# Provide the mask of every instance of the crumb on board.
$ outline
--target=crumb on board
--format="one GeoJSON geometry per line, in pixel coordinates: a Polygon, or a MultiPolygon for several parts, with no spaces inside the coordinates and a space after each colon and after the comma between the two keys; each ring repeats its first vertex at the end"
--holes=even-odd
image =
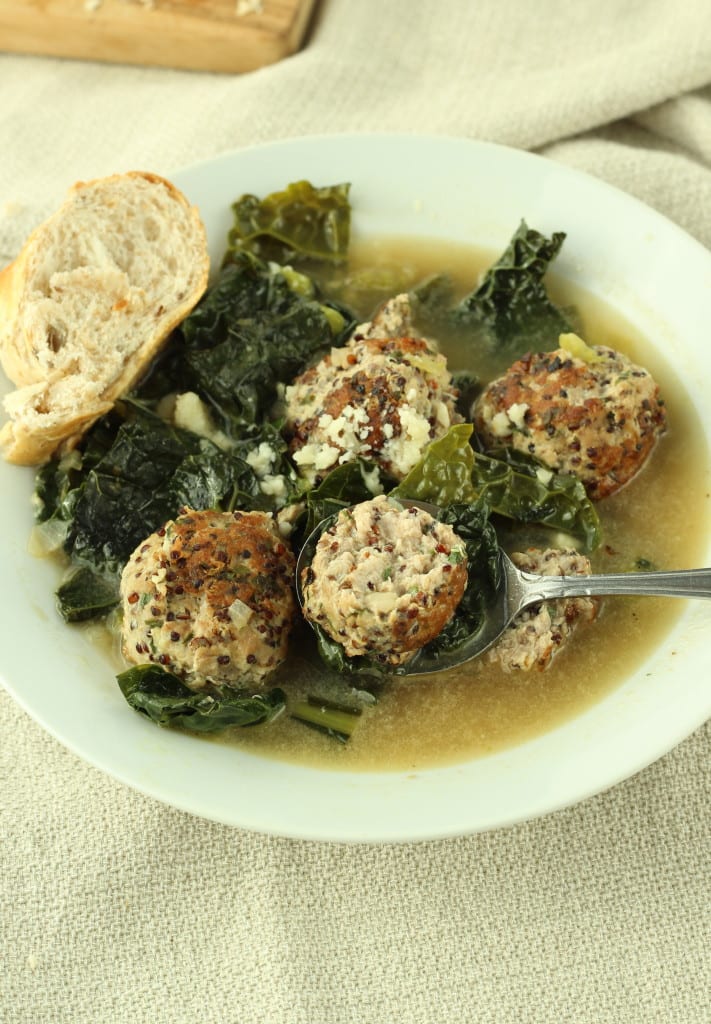
{"type": "MultiPolygon", "coordinates": [[[[100,9],[103,4],[103,0],[84,0],[83,8],[88,13],[94,13],[100,9]]],[[[155,0],[123,0],[127,3],[137,4],[147,9],[155,9],[155,0]]]]}
{"type": "Polygon", "coordinates": [[[235,7],[235,13],[237,17],[242,17],[251,14],[262,14],[264,5],[262,0],[236,0],[235,7]]]}

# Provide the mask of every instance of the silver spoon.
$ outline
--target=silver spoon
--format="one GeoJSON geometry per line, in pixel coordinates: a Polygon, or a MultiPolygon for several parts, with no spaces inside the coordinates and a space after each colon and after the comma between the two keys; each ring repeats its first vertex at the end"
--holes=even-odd
{"type": "MultiPolygon", "coordinates": [[[[397,670],[398,675],[426,675],[455,668],[482,654],[497,641],[516,616],[526,609],[541,602],[566,598],[598,596],[652,596],[694,598],[711,598],[711,568],[671,571],[658,571],[566,576],[532,574],[518,569],[508,556],[500,550],[500,583],[493,602],[488,606],[483,627],[455,649],[432,656],[424,649],[397,670]]],[[[296,586],[298,598],[302,604],[301,572],[313,555],[313,547],[323,527],[320,523],[306,541],[298,557],[296,571],[296,586]]],[[[403,506],[414,505],[436,515],[439,510],[431,504],[398,499],[403,506]]]]}
{"type": "MultiPolygon", "coordinates": [[[[711,598],[711,568],[673,571],[658,571],[609,574],[564,576],[531,574],[518,569],[505,552],[500,551],[501,581],[494,603],[488,608],[484,626],[458,649],[438,660],[440,671],[462,664],[480,655],[495,643],[517,615],[526,609],[541,602],[566,598],[598,596],[652,596],[698,598],[711,598]]],[[[412,673],[428,673],[439,670],[432,663],[423,668],[415,664],[412,673]]]]}

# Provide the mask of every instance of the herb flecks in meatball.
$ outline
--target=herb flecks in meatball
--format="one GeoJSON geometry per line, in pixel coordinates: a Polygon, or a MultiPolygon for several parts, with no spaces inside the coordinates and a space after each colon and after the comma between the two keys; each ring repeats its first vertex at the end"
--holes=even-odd
{"type": "Polygon", "coordinates": [[[384,664],[396,666],[407,661],[415,652],[435,638],[452,617],[467,585],[466,549],[451,527],[439,522],[426,512],[415,507],[406,508],[381,496],[341,512],[335,524],[320,537],[311,565],[303,571],[304,614],[341,645],[348,656],[374,656],[384,664]]]}
{"type": "Polygon", "coordinates": [[[548,353],[528,354],[513,364],[505,374],[488,385],[475,404],[474,421],[479,436],[487,447],[506,445],[536,457],[552,469],[575,475],[582,481],[591,499],[600,499],[614,493],[635,476],[651,453],[658,438],[665,428],[665,410],[657,385],[649,372],[614,350],[603,346],[587,347],[581,340],[578,348],[586,355],[584,359],[563,347],[548,353]]]}
{"type": "Polygon", "coordinates": [[[122,574],[121,589],[123,609],[122,644],[126,660],[139,664],[153,661],[171,670],[195,689],[209,681],[216,684],[259,684],[284,660],[296,610],[293,590],[294,556],[283,540],[272,517],[263,512],[228,513],[187,510],[146,539],[133,553],[122,574]]]}

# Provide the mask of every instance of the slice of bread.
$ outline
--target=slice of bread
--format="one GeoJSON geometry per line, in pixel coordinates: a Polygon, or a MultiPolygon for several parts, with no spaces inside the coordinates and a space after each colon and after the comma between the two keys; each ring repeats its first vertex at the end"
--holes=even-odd
{"type": "Polygon", "coordinates": [[[84,432],[137,382],[174,327],[190,312],[207,287],[209,264],[205,231],[198,212],[169,181],[150,173],[130,172],[75,185],[58,211],[31,234],[17,258],[0,273],[0,364],[17,389],[3,400],[10,419],[0,430],[0,448],[8,461],[28,465],[43,463],[60,450],[71,449],[84,432]]]}

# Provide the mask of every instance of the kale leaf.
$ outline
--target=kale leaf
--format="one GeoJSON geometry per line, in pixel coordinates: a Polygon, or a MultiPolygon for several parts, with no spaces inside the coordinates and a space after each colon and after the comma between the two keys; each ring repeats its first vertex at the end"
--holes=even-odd
{"type": "Polygon", "coordinates": [[[321,483],[308,490],[304,496],[306,507],[306,517],[303,529],[304,539],[314,530],[320,521],[335,514],[343,508],[372,499],[374,495],[373,484],[380,481],[379,470],[371,463],[360,458],[345,463],[328,473],[321,483]]]}
{"type": "Polygon", "coordinates": [[[251,194],[242,195],[233,205],[233,226],[228,235],[228,245],[225,262],[233,260],[244,250],[250,251],[262,258],[283,263],[304,259],[338,262],[345,260],[349,243],[351,210],[348,196],[350,185],[346,183],[318,188],[303,179],[289,185],[283,190],[272,193],[261,199],[251,194]]]}
{"type": "Polygon", "coordinates": [[[56,592],[57,608],[66,622],[77,622],[84,621],[107,614],[118,604],[119,598],[118,581],[86,566],[80,566],[59,586],[56,592]]]}
{"type": "Polygon", "coordinates": [[[361,676],[373,678],[383,678],[397,673],[397,669],[385,666],[376,659],[363,656],[348,656],[340,643],[328,635],[318,623],[312,623],[313,628],[316,635],[318,655],[322,661],[330,670],[339,675],[346,675],[361,676]]]}
{"type": "Polygon", "coordinates": [[[191,690],[175,675],[157,665],[140,665],[124,671],[116,677],[122,693],[129,705],[161,726],[177,726],[191,732],[212,733],[234,726],[248,726],[270,721],[285,708],[285,695],[277,688],[261,693],[254,693],[228,686],[217,688],[208,687],[199,691],[191,690]]]}
{"type": "Polygon", "coordinates": [[[47,523],[53,520],[68,523],[72,515],[72,508],[76,493],[76,486],[81,476],[82,460],[78,452],[74,451],[67,456],[51,460],[39,468],[36,474],[33,501],[35,523],[47,523]]]}
{"type": "MultiPolygon", "coordinates": [[[[266,443],[275,458],[275,473],[286,467],[283,443],[275,426],[253,427],[233,450],[223,452],[212,441],[185,430],[173,427],[138,402],[121,402],[111,417],[104,418],[87,436],[82,453],[49,463],[38,474],[36,488],[37,521],[44,524],[55,518],[65,530],[64,548],[76,570],[56,593],[61,614],[70,622],[105,613],[118,599],[118,579],[124,564],[141,541],[185,507],[274,511],[277,501],[262,491],[260,478],[246,459],[247,453],[266,443]]],[[[283,477],[288,497],[297,487],[294,473],[283,477]]]]}
{"type": "Polygon", "coordinates": [[[454,615],[436,638],[423,649],[422,655],[430,661],[457,649],[480,630],[484,624],[487,608],[494,598],[500,582],[501,566],[499,554],[499,545],[495,529],[489,520],[489,510],[485,499],[480,499],[473,503],[461,503],[453,504],[442,510],[439,519],[451,526],[466,548],[468,577],[466,589],[454,615]]]}
{"type": "Polygon", "coordinates": [[[478,288],[462,300],[452,313],[455,322],[464,326],[483,325],[492,344],[517,352],[528,350],[544,351],[557,348],[559,335],[573,330],[573,326],[565,313],[550,300],[544,282],[544,277],[550,265],[557,255],[566,237],[564,232],[556,232],[549,238],[528,227],[526,221],[522,221],[501,257],[488,271],[478,288]]]}
{"type": "Polygon", "coordinates": [[[118,428],[110,449],[92,466],[90,438],[88,449],[90,466],[73,501],[73,514],[65,549],[74,559],[118,572],[138,544],[185,506],[199,509],[225,507],[261,507],[263,501],[256,473],[246,462],[222,451],[210,441],[188,431],[172,427],[157,416],[148,417],[144,414],[140,419],[123,421],[118,428]]]}
{"type": "Polygon", "coordinates": [[[549,298],[544,279],[546,274],[561,248],[566,236],[564,232],[556,232],[549,238],[531,228],[522,220],[501,257],[489,268],[478,286],[454,306],[452,281],[445,275],[438,275],[422,283],[412,293],[418,312],[418,317],[429,330],[462,335],[508,362],[528,351],[548,351],[557,348],[559,334],[576,331],[575,317],[570,310],[561,309],[549,298]]]}
{"type": "Polygon", "coordinates": [[[586,551],[593,551],[601,540],[601,529],[597,513],[581,482],[574,476],[554,472],[532,457],[507,448],[481,453],[475,450],[470,443],[473,430],[472,424],[463,423],[451,427],[444,436],[429,445],[420,461],[391,493],[393,497],[408,498],[431,502],[442,507],[455,502],[473,502],[484,498],[491,511],[521,523],[536,523],[564,531],[581,540],[586,551]]]}
{"type": "Polygon", "coordinates": [[[180,327],[165,361],[155,369],[139,396],[146,397],[172,390],[196,392],[209,406],[221,429],[231,437],[240,438],[246,426],[262,422],[271,417],[279,395],[279,385],[290,381],[301,372],[315,355],[332,346],[342,344],[355,323],[355,318],[345,307],[305,296],[293,287],[293,279],[279,267],[265,262],[246,252],[238,252],[223,269],[218,280],[180,327]]]}
{"type": "Polygon", "coordinates": [[[522,523],[535,523],[565,532],[577,538],[586,552],[591,552],[600,544],[602,534],[598,514],[581,481],[573,475],[554,472],[533,457],[509,448],[500,448],[484,453],[474,452],[473,483],[479,494],[485,497],[494,512],[522,523]]]}
{"type": "Polygon", "coordinates": [[[457,503],[478,501],[479,493],[472,479],[474,468],[474,451],[470,443],[474,427],[469,422],[451,426],[443,436],[428,445],[419,461],[396,487],[390,492],[392,497],[426,501],[441,507],[457,503]]]}

